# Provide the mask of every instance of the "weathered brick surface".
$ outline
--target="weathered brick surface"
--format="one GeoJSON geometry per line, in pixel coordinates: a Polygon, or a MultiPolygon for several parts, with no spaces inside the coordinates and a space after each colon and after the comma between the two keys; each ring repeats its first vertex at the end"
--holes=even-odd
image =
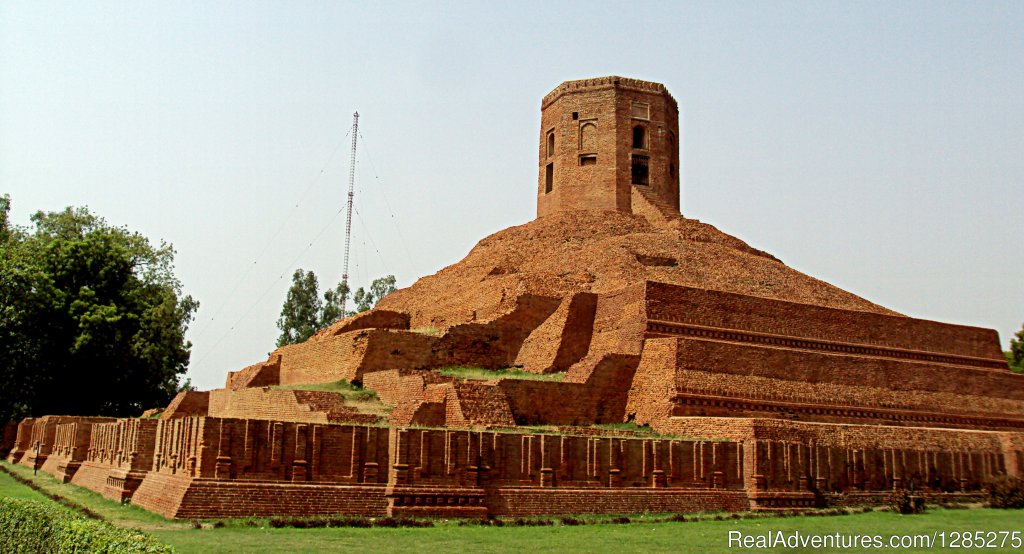
{"type": "Polygon", "coordinates": [[[532,331],[520,348],[515,361],[515,365],[522,366],[524,370],[539,373],[546,373],[564,371],[583,358],[589,349],[596,309],[597,296],[589,293],[577,293],[563,300],[556,311],[532,331]]]}
{"type": "Polygon", "coordinates": [[[374,391],[384,405],[393,407],[399,405],[403,399],[410,401],[420,399],[423,395],[427,385],[431,384],[452,382],[453,378],[442,376],[435,371],[427,370],[400,370],[396,369],[369,373],[364,375],[363,383],[365,387],[374,391]]]}
{"type": "Polygon", "coordinates": [[[406,330],[410,329],[410,314],[380,309],[364,312],[342,319],[317,333],[318,336],[335,336],[362,329],[385,329],[406,330]]]}
{"type": "MultiPolygon", "coordinates": [[[[469,365],[493,368],[507,367],[514,363],[522,345],[532,331],[548,318],[558,308],[559,300],[535,295],[526,294],[517,297],[506,312],[489,321],[475,321],[449,327],[442,336],[390,329],[366,329],[335,334],[323,333],[304,343],[282,347],[272,353],[270,360],[280,359],[279,383],[283,385],[330,382],[342,379],[358,383],[369,373],[398,369],[415,369],[453,365],[469,365]]],[[[228,384],[240,383],[256,370],[247,369],[230,379],[228,384]]]]}
{"type": "MultiPolygon", "coordinates": [[[[56,416],[49,415],[38,418],[32,419],[29,429],[28,447],[17,463],[31,467],[42,467],[56,447],[58,447],[58,457],[71,450],[80,440],[80,436],[77,431],[72,431],[69,436],[66,432],[61,434],[62,442],[59,446],[57,442],[57,433],[59,425],[70,423],[88,424],[109,422],[115,420],[111,418],[74,416],[56,416]]],[[[89,427],[83,427],[84,439],[87,445],[89,427]]]]}
{"type": "Polygon", "coordinates": [[[721,510],[742,511],[749,509],[750,503],[746,493],[738,491],[702,490],[682,490],[576,489],[499,488],[487,497],[487,504],[493,515],[513,517],[552,514],[589,514],[680,513],[721,510]]]}
{"type": "Polygon", "coordinates": [[[17,424],[14,443],[6,456],[6,460],[10,463],[19,463],[21,459],[32,446],[31,435],[35,418],[26,418],[17,424]]]}
{"type": "MultiPolygon", "coordinates": [[[[70,482],[83,461],[87,459],[91,437],[95,423],[85,418],[81,418],[81,421],[68,421],[56,424],[55,427],[52,446],[40,469],[55,476],[59,480],[63,482],[70,482]]],[[[105,421],[113,421],[111,418],[105,421]]]]}
{"type": "Polygon", "coordinates": [[[184,497],[187,493],[192,482],[191,478],[185,475],[163,474],[149,471],[131,498],[132,504],[170,518],[176,517],[184,497]]]}
{"type": "Polygon", "coordinates": [[[236,390],[248,387],[258,387],[280,385],[281,356],[279,355],[271,355],[267,361],[251,365],[236,372],[229,372],[225,388],[236,390]]]}
{"type": "Polygon", "coordinates": [[[1019,389],[1009,389],[1017,376],[997,371],[969,368],[939,368],[927,363],[814,352],[696,339],[665,339],[648,339],[630,398],[629,412],[642,424],[673,415],[712,415],[793,417],[806,420],[842,422],[884,422],[888,424],[981,428],[1024,428],[1024,407],[1019,389]],[[936,371],[943,371],[943,379],[935,379],[936,371]]]}
{"type": "Polygon", "coordinates": [[[70,480],[71,483],[88,489],[103,495],[107,487],[107,480],[113,468],[109,465],[96,463],[97,462],[83,461],[70,480]]]}
{"type": "Polygon", "coordinates": [[[839,352],[877,356],[895,357],[915,353],[949,356],[924,361],[953,365],[963,365],[1008,371],[994,330],[941,323],[893,315],[847,310],[741,295],[720,291],[693,288],[655,282],[646,282],[647,319],[710,328],[742,330],[790,338],[802,338],[841,344],[849,348],[839,352]],[[874,352],[859,352],[853,349],[858,348],[877,347],[874,352]]]}
{"type": "Polygon", "coordinates": [[[339,394],[325,391],[273,390],[266,388],[248,388],[236,390],[222,389],[210,391],[208,415],[212,417],[254,419],[316,423],[341,422],[376,423],[379,417],[369,414],[363,414],[351,407],[345,405],[344,400],[339,394]]]}
{"type": "Polygon", "coordinates": [[[210,391],[184,391],[177,394],[161,415],[161,419],[168,419],[193,416],[200,416],[205,415],[209,412],[210,391]]]}

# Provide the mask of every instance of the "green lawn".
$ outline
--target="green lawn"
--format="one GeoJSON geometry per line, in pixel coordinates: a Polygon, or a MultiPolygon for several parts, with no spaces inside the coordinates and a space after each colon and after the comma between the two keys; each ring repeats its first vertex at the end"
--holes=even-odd
{"type": "MultiPolygon", "coordinates": [[[[223,528],[213,528],[213,522],[204,522],[203,529],[195,529],[187,522],[170,521],[131,506],[122,506],[77,487],[58,483],[51,477],[40,472],[33,480],[48,491],[64,495],[104,516],[119,525],[140,528],[183,552],[210,554],[218,552],[471,552],[475,553],[498,552],[696,552],[705,553],[751,551],[729,547],[730,531],[754,535],[768,533],[836,534],[855,535],[930,534],[937,531],[1024,531],[1024,512],[1017,510],[972,509],[964,510],[932,509],[923,515],[903,516],[887,512],[874,512],[835,516],[755,517],[732,519],[727,515],[703,514],[700,521],[664,522],[664,515],[631,516],[632,524],[603,523],[577,526],[556,525],[549,527],[499,527],[463,526],[454,521],[439,521],[434,528],[359,528],[317,529],[271,528],[266,520],[253,520],[257,527],[247,527],[243,521],[227,521],[223,528]]],[[[48,501],[40,495],[0,471],[0,496],[13,496],[48,501]]],[[[31,470],[2,463],[4,467],[31,479],[31,470]]],[[[1020,548],[986,548],[985,552],[1022,552],[1020,548]]],[[[939,548],[899,549],[903,552],[939,552],[939,548]]],[[[789,552],[821,551],[808,548],[785,550],[789,552]]],[[[610,517],[587,517],[606,520],[610,517]]]]}
{"type": "MultiPolygon", "coordinates": [[[[449,522],[430,528],[380,529],[285,529],[228,527],[217,529],[152,532],[155,536],[184,552],[313,552],[336,551],[385,552],[419,551],[424,552],[638,552],[707,553],[744,551],[729,547],[728,539],[731,530],[749,534],[784,533],[864,535],[930,534],[934,531],[971,530],[1024,530],[1024,520],[1020,511],[1001,511],[988,509],[958,510],[938,510],[916,516],[902,516],[886,512],[875,512],[843,516],[767,518],[715,521],[652,523],[636,517],[634,523],[541,527],[493,527],[461,526],[449,522]]],[[[919,548],[899,551],[912,552],[937,552],[941,549],[919,548]]],[[[986,552],[1021,552],[1010,548],[993,548],[986,552]]],[[[788,550],[794,552],[822,551],[808,548],[788,550]]]]}

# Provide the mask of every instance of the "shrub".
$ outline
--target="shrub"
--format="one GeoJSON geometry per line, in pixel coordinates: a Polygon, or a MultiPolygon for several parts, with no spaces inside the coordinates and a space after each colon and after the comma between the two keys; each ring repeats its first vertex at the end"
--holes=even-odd
{"type": "Polygon", "coordinates": [[[992,508],[1024,508],[1024,479],[1004,475],[992,478],[985,482],[984,488],[989,497],[989,503],[992,508]]]}
{"type": "Polygon", "coordinates": [[[920,513],[925,511],[925,503],[923,497],[914,495],[907,489],[896,489],[891,493],[889,504],[892,511],[902,514],[913,514],[920,513]]]}
{"type": "Polygon", "coordinates": [[[334,517],[328,519],[328,526],[333,527],[369,528],[373,526],[373,522],[369,518],[363,517],[334,517]]]}
{"type": "Polygon", "coordinates": [[[86,519],[63,508],[34,501],[10,498],[0,498],[0,552],[49,552],[53,553],[90,552],[128,553],[172,553],[173,549],[136,530],[122,529],[103,522],[86,519]]]}

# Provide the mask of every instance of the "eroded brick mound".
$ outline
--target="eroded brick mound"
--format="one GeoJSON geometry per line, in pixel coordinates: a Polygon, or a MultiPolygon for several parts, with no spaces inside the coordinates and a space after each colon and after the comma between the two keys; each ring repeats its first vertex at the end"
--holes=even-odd
{"type": "Polygon", "coordinates": [[[465,259],[384,298],[378,308],[410,314],[412,328],[432,327],[442,329],[457,324],[489,319],[509,311],[518,296],[528,294],[562,298],[576,292],[605,293],[647,280],[836,308],[895,315],[899,314],[800,272],[708,224],[678,216],[653,223],[643,216],[621,212],[599,211],[562,212],[496,233],[480,241],[465,259]]]}

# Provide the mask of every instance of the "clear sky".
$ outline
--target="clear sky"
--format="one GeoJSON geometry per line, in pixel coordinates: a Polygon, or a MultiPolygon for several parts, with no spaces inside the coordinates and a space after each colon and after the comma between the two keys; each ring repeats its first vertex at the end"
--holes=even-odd
{"type": "Polygon", "coordinates": [[[177,247],[176,273],[202,306],[188,335],[194,344],[190,376],[201,389],[222,386],[227,372],[266,358],[278,333],[275,324],[294,268],[313,269],[325,285],[341,277],[351,117],[357,109],[361,116],[351,280],[358,287],[381,275],[396,274],[400,287],[461,259],[483,236],[534,218],[540,98],[563,80],[615,74],[663,82],[681,107],[682,211],[776,255],[788,265],[908,315],[998,329],[1004,345],[1024,319],[1024,2],[357,2],[53,2],[5,0],[0,3],[0,192],[12,194],[14,222],[27,225],[31,212],[84,204],[110,221],[177,247]]]}

